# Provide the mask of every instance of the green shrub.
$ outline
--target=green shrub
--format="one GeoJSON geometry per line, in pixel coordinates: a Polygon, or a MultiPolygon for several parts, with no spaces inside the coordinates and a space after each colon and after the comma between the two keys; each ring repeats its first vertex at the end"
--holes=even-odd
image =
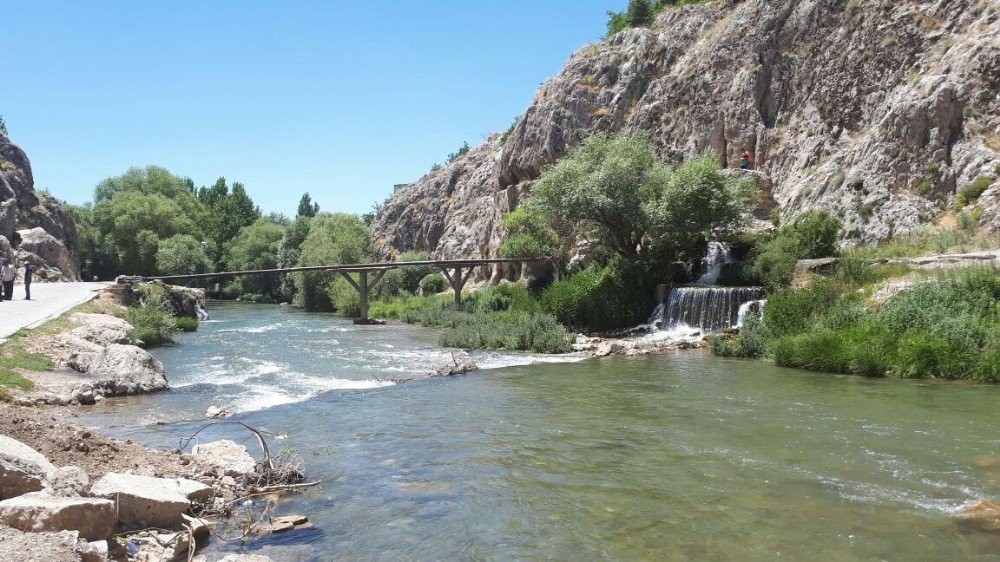
{"type": "Polygon", "coordinates": [[[188,317],[178,317],[176,320],[176,325],[177,329],[183,332],[193,332],[197,330],[199,325],[199,321],[195,318],[188,317]]]}
{"type": "Polygon", "coordinates": [[[926,196],[931,191],[933,187],[931,181],[924,180],[918,185],[917,190],[919,194],[926,196]]]}
{"type": "Polygon", "coordinates": [[[978,225],[977,220],[973,219],[970,213],[963,210],[958,215],[958,226],[964,231],[972,233],[977,229],[978,225]]]}
{"type": "Polygon", "coordinates": [[[360,300],[360,294],[344,277],[338,276],[328,286],[327,293],[335,311],[345,318],[355,318],[360,317],[361,313],[360,300]]]}
{"type": "Polygon", "coordinates": [[[239,295],[239,300],[246,302],[268,304],[272,304],[276,302],[270,294],[252,293],[247,293],[239,295]]]}
{"type": "Polygon", "coordinates": [[[573,338],[551,315],[513,311],[482,313],[464,316],[465,320],[444,330],[440,337],[439,344],[448,347],[483,348],[530,351],[540,353],[561,353],[570,351],[573,338]]]}
{"type": "Polygon", "coordinates": [[[767,286],[774,289],[789,285],[794,277],[796,262],[801,259],[812,259],[826,257],[835,255],[837,238],[842,225],[837,218],[824,211],[811,211],[802,215],[792,222],[779,230],[772,239],[759,246],[750,271],[767,286]]]}
{"type": "Polygon", "coordinates": [[[710,341],[710,350],[715,355],[724,357],[755,358],[764,357],[768,352],[769,335],[763,321],[755,315],[748,315],[744,322],[739,334],[731,338],[723,335],[711,336],[710,341]]]}
{"type": "Polygon", "coordinates": [[[982,176],[984,177],[979,177],[972,182],[962,187],[959,191],[956,200],[958,200],[958,196],[961,196],[962,202],[963,205],[979,198],[990,186],[995,180],[995,178],[982,176]]]}
{"type": "Polygon", "coordinates": [[[374,318],[387,319],[399,319],[404,317],[407,313],[423,309],[438,301],[443,301],[448,304],[453,303],[453,299],[449,296],[430,295],[425,297],[419,296],[402,296],[386,300],[378,300],[374,301],[370,304],[369,311],[370,316],[374,318]]]}
{"type": "Polygon", "coordinates": [[[821,315],[833,305],[839,295],[832,283],[826,280],[814,282],[806,288],[796,290],[788,289],[778,291],[770,295],[767,300],[764,322],[769,333],[776,337],[799,333],[805,331],[819,321],[821,315]]]}
{"type": "Polygon", "coordinates": [[[131,340],[140,340],[147,346],[154,346],[173,341],[172,337],[178,329],[177,323],[172,315],[164,297],[161,293],[151,290],[144,292],[139,304],[130,307],[125,311],[124,318],[134,327],[126,334],[131,340]]]}
{"type": "Polygon", "coordinates": [[[450,285],[441,273],[432,273],[434,274],[429,274],[422,278],[419,284],[421,295],[426,296],[434,295],[446,291],[450,285]]]}
{"type": "Polygon", "coordinates": [[[565,280],[553,284],[543,292],[540,299],[542,309],[557,318],[560,323],[578,329],[589,331],[604,331],[618,329],[637,325],[646,319],[653,305],[651,291],[642,283],[643,276],[637,273],[630,273],[631,269],[612,265],[600,270],[592,268],[579,272],[565,280]]]}
{"type": "Polygon", "coordinates": [[[541,306],[535,295],[522,285],[515,283],[501,283],[501,284],[473,292],[463,301],[463,308],[467,311],[476,313],[485,312],[505,311],[509,310],[532,313],[541,311],[541,306]]]}

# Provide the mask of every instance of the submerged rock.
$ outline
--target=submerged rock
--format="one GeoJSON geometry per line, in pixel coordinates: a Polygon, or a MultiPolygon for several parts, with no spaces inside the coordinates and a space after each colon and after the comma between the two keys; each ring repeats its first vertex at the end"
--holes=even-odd
{"type": "Polygon", "coordinates": [[[957,515],[961,520],[967,524],[993,531],[1000,531],[1000,502],[987,499],[983,499],[975,502],[961,509],[957,515]]]}
{"type": "Polygon", "coordinates": [[[469,354],[464,352],[454,352],[452,355],[452,364],[443,365],[437,369],[430,376],[434,377],[449,376],[455,376],[479,370],[478,366],[469,354]]]}
{"type": "Polygon", "coordinates": [[[46,477],[57,468],[43,455],[31,447],[4,435],[0,435],[0,500],[42,490],[46,484],[46,477]]]}

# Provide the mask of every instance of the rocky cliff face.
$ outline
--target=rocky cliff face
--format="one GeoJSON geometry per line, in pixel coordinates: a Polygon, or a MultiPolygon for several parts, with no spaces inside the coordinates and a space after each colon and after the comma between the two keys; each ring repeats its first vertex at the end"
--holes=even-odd
{"type": "Polygon", "coordinates": [[[6,134],[0,131],[0,254],[9,259],[13,258],[19,267],[31,262],[38,268],[37,280],[79,280],[80,274],[78,261],[75,255],[77,236],[75,224],[68,211],[55,199],[47,194],[35,191],[30,163],[23,150],[11,142],[6,134]]]}
{"type": "Polygon", "coordinates": [[[676,161],[709,151],[718,154],[723,165],[736,168],[743,148],[755,153],[760,186],[768,188],[784,219],[811,209],[827,209],[843,218],[847,240],[867,244],[885,240],[929,221],[952,203],[957,190],[979,177],[993,177],[992,185],[981,198],[982,224],[1000,232],[1000,86],[1000,3],[996,0],[721,0],[664,11],[651,29],[630,29],[573,54],[559,75],[545,83],[511,133],[495,135],[461,159],[399,190],[383,207],[372,228],[384,248],[427,250],[443,258],[494,256],[505,235],[499,217],[515,206],[541,172],[586,137],[598,131],[630,131],[649,136],[665,159],[676,161]]]}

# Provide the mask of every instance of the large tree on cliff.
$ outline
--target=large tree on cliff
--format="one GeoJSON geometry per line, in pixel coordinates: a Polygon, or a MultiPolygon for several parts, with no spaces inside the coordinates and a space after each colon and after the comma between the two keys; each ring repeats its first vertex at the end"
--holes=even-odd
{"type": "Polygon", "coordinates": [[[737,226],[746,215],[755,190],[749,182],[729,178],[721,171],[714,156],[695,157],[674,168],[661,161],[648,141],[640,137],[624,134],[613,136],[599,134],[591,137],[551,168],[542,174],[520,214],[512,214],[506,223],[511,232],[504,252],[512,257],[537,257],[546,250],[565,260],[569,251],[579,240],[589,240],[627,262],[657,268],[671,264],[681,255],[703,243],[713,230],[737,226]]]}

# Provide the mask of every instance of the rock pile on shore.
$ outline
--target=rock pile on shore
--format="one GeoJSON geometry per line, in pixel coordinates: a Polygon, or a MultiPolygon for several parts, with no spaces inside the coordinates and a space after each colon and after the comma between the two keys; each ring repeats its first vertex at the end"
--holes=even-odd
{"type": "Polygon", "coordinates": [[[113,538],[131,529],[158,529],[135,536],[131,541],[150,561],[187,553],[191,535],[199,543],[209,535],[206,522],[190,517],[193,507],[231,501],[242,491],[241,480],[253,474],[257,464],[244,447],[230,441],[203,444],[195,454],[185,454],[154,451],[130,442],[120,442],[95,435],[36,410],[6,405],[0,406],[0,549],[0,561],[63,560],[105,561],[122,547],[113,538]],[[7,553],[19,553],[14,559],[7,553]]]}

